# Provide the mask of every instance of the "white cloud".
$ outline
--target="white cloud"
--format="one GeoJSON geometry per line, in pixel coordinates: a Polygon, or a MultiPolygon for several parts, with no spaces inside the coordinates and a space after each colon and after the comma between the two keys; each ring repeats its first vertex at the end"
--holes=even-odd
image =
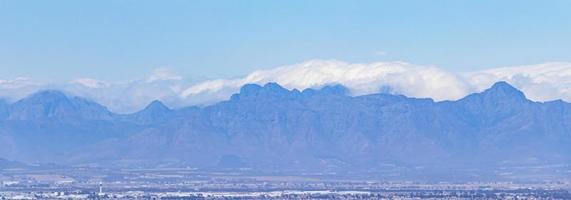
{"type": "Polygon", "coordinates": [[[81,78],[70,81],[66,83],[39,83],[27,78],[18,78],[10,80],[0,80],[0,98],[4,97],[11,101],[15,101],[40,90],[45,89],[57,89],[62,90],[72,95],[86,97],[104,105],[114,112],[125,113],[135,112],[145,107],[153,100],[161,100],[169,105],[178,107],[188,105],[180,96],[181,91],[187,86],[181,77],[174,75],[175,73],[162,68],[156,70],[146,78],[142,78],[126,81],[106,81],[89,78],[81,78]]]}
{"type": "Polygon", "coordinates": [[[105,81],[88,78],[82,78],[61,84],[36,82],[28,78],[19,78],[7,80],[0,79],[0,96],[15,100],[42,89],[60,89],[74,95],[87,97],[107,106],[113,111],[123,113],[133,112],[143,108],[152,101],[158,99],[173,107],[178,107],[201,104],[207,104],[227,99],[234,93],[238,92],[240,87],[248,83],[264,84],[270,82],[275,82],[287,88],[302,90],[308,88],[316,88],[332,84],[341,84],[349,88],[353,95],[369,94],[387,90],[393,93],[402,94],[412,97],[428,97],[437,100],[453,100],[461,98],[470,93],[482,91],[498,81],[507,81],[523,91],[531,100],[542,101],[561,99],[571,102],[571,63],[550,63],[534,65],[491,69],[461,74],[446,71],[434,66],[424,66],[401,62],[349,63],[332,60],[312,60],[306,62],[264,70],[258,70],[239,78],[210,80],[194,84],[173,72],[163,68],[156,69],[147,77],[121,82],[105,81]]]}
{"type": "Polygon", "coordinates": [[[175,74],[175,73],[168,69],[164,68],[157,68],[159,69],[155,69],[151,75],[147,78],[146,82],[151,83],[157,81],[169,81],[169,80],[173,81],[177,81],[182,80],[182,77],[175,74]]]}
{"type": "Polygon", "coordinates": [[[14,79],[0,79],[0,99],[4,98],[11,101],[14,101],[24,97],[29,94],[38,90],[42,88],[45,84],[38,82],[26,77],[18,77],[14,79]]]}
{"type": "Polygon", "coordinates": [[[501,68],[472,72],[463,74],[448,72],[436,67],[415,65],[403,62],[380,62],[364,64],[352,64],[339,61],[323,60],[313,60],[299,64],[280,67],[268,70],[261,70],[253,72],[241,78],[233,79],[222,79],[207,81],[193,85],[182,93],[182,97],[189,98],[200,96],[208,96],[210,101],[219,101],[227,98],[233,93],[237,92],[240,86],[249,83],[264,84],[268,82],[275,82],[289,89],[302,89],[320,87],[330,84],[341,84],[349,88],[354,95],[375,93],[387,88],[392,92],[412,97],[429,97],[437,101],[444,100],[455,100],[463,97],[471,93],[483,91],[498,81],[507,81],[523,91],[530,100],[541,101],[547,101],[561,99],[571,102],[571,63],[563,62],[501,68]]]}
{"type": "Polygon", "coordinates": [[[468,74],[467,77],[471,84],[477,87],[478,90],[482,90],[496,82],[502,80],[510,83],[524,92],[528,98],[538,101],[546,101],[560,99],[571,101],[571,63],[558,62],[560,63],[549,63],[533,65],[500,68],[476,72],[468,74]]]}
{"type": "Polygon", "coordinates": [[[356,95],[366,94],[379,92],[381,88],[389,87],[401,94],[418,97],[429,97],[437,100],[452,99],[457,99],[463,97],[469,90],[469,86],[458,76],[435,67],[427,66],[419,66],[402,62],[382,62],[366,64],[351,64],[339,61],[312,60],[300,64],[280,67],[268,70],[261,70],[253,72],[242,78],[236,79],[223,79],[208,81],[194,85],[189,88],[182,93],[183,98],[201,94],[211,94],[223,92],[229,94],[217,96],[228,96],[232,93],[237,91],[241,86],[247,83],[253,83],[264,84],[270,82],[275,82],[287,88],[291,89],[295,88],[301,90],[308,88],[319,87],[332,84],[341,84],[351,89],[352,93],[356,95]]]}
{"type": "Polygon", "coordinates": [[[87,97],[105,105],[113,111],[123,113],[129,113],[137,111],[148,105],[151,101],[160,100],[171,106],[182,106],[187,105],[179,95],[183,87],[183,79],[156,79],[149,81],[145,79],[134,80],[122,82],[105,82],[92,79],[86,78],[73,81],[73,84],[58,87],[74,95],[87,97]]]}
{"type": "Polygon", "coordinates": [[[89,78],[81,78],[79,79],[78,79],[71,81],[71,83],[78,84],[88,88],[100,88],[108,86],[109,85],[102,81],[89,78]]]}
{"type": "Polygon", "coordinates": [[[17,78],[9,80],[4,80],[0,79],[0,88],[5,89],[16,89],[28,87],[38,85],[40,84],[34,81],[29,78],[25,77],[17,77],[17,78]]]}

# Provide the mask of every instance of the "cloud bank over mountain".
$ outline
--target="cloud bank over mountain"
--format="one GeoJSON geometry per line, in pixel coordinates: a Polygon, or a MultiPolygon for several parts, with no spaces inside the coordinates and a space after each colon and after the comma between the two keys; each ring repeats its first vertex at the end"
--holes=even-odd
{"type": "Polygon", "coordinates": [[[256,71],[249,74],[246,77],[237,79],[224,79],[208,81],[194,85],[184,91],[182,95],[185,97],[206,93],[224,92],[230,88],[236,89],[245,84],[250,83],[264,84],[270,82],[275,82],[290,89],[297,89],[302,90],[307,88],[322,87],[326,85],[339,84],[349,87],[354,95],[376,93],[382,90],[403,94],[408,96],[425,97],[430,97],[437,100],[456,99],[463,97],[470,89],[463,79],[455,74],[430,66],[421,66],[400,62],[384,62],[365,64],[353,64],[337,61],[331,61],[313,60],[304,63],[293,65],[280,67],[273,69],[256,71]]]}
{"type": "Polygon", "coordinates": [[[501,68],[494,69],[471,73],[466,76],[468,82],[476,88],[476,90],[483,90],[488,86],[499,80],[506,81],[519,88],[531,99],[537,101],[546,101],[560,99],[571,101],[571,63],[559,62],[552,63],[549,63],[533,65],[501,68]]]}
{"type": "Polygon", "coordinates": [[[186,79],[167,69],[161,68],[157,69],[146,77],[124,81],[108,81],[89,78],[80,78],[64,83],[49,83],[39,82],[28,78],[0,79],[0,95],[12,101],[19,99],[36,91],[44,89],[59,89],[75,95],[88,97],[109,107],[111,111],[127,113],[138,110],[146,106],[150,102],[158,99],[173,107],[208,104],[227,99],[243,85],[250,83],[264,84],[270,82],[275,82],[289,89],[295,89],[320,88],[327,85],[340,84],[350,89],[351,94],[358,95],[382,92],[396,94],[401,94],[412,97],[432,98],[437,101],[448,100],[456,100],[470,93],[482,91],[498,81],[506,81],[519,88],[531,99],[537,101],[546,101],[560,99],[571,101],[571,63],[562,62],[500,68],[466,73],[450,72],[434,66],[424,66],[401,62],[350,63],[333,60],[312,60],[298,64],[282,66],[271,69],[255,71],[239,78],[210,80],[199,82],[186,79]]]}

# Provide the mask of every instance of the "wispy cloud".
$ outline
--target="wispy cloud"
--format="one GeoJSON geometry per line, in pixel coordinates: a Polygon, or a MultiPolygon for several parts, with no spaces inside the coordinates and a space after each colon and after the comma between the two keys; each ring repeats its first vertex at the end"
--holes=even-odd
{"type": "Polygon", "coordinates": [[[91,88],[95,89],[105,87],[109,85],[107,84],[103,81],[98,80],[89,78],[80,78],[72,81],[70,82],[73,84],[78,84],[88,88],[91,88]]]}
{"type": "Polygon", "coordinates": [[[25,77],[19,77],[12,79],[0,79],[0,98],[4,98],[10,101],[14,101],[24,97],[29,94],[43,88],[47,84],[37,81],[35,81],[29,78],[25,77]]]}
{"type": "Polygon", "coordinates": [[[182,77],[177,75],[173,72],[170,70],[166,68],[157,68],[159,69],[155,69],[151,75],[146,79],[146,82],[151,83],[157,81],[167,81],[172,80],[177,81],[182,80],[182,77]]]}
{"type": "Polygon", "coordinates": [[[161,100],[172,106],[181,106],[188,105],[180,95],[184,87],[188,86],[187,82],[182,77],[175,75],[176,73],[162,68],[154,70],[149,76],[133,80],[115,82],[98,80],[90,78],[83,78],[74,80],[69,84],[60,85],[56,87],[74,95],[87,97],[105,105],[115,112],[127,113],[136,111],[144,107],[150,102],[156,100],[161,100]]]}
{"type": "Polygon", "coordinates": [[[17,89],[34,86],[40,85],[41,84],[37,82],[32,80],[32,79],[25,77],[18,77],[14,79],[4,80],[0,79],[0,88],[7,89],[17,89]]]}
{"type": "Polygon", "coordinates": [[[377,51],[373,53],[377,56],[384,56],[388,55],[388,52],[384,51],[377,51]]]}

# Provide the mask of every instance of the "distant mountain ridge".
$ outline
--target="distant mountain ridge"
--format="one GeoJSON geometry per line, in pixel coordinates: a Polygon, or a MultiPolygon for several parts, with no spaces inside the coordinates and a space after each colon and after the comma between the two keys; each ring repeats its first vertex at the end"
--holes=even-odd
{"type": "MultiPolygon", "coordinates": [[[[347,88],[339,85],[327,86],[320,89],[288,90],[275,83],[260,85],[248,84],[226,101],[205,107],[169,108],[159,101],[154,101],[141,111],[131,114],[115,114],[97,103],[78,97],[71,97],[57,91],[43,91],[11,104],[0,103],[0,152],[0,157],[25,162],[54,162],[72,165],[85,164],[100,166],[189,166],[203,168],[249,168],[285,172],[320,171],[366,173],[373,172],[385,176],[402,176],[420,169],[427,171],[479,169],[478,176],[493,174],[498,177],[503,168],[528,166],[551,166],[566,167],[571,165],[571,104],[563,101],[535,102],[528,100],[522,92],[505,82],[498,82],[485,91],[469,95],[459,100],[436,102],[431,99],[415,98],[389,94],[375,94],[360,96],[349,96],[347,88]]],[[[557,176],[570,176],[560,168],[557,176]]],[[[458,176],[477,176],[457,171],[458,176]]],[[[556,176],[546,172],[537,176],[556,176]]]]}
{"type": "Polygon", "coordinates": [[[72,117],[74,118],[97,119],[111,119],[112,113],[105,108],[105,107],[86,99],[78,97],[69,97],[60,91],[50,90],[45,90],[31,95],[14,103],[10,107],[8,120],[30,120],[52,118],[68,118],[72,117]]]}

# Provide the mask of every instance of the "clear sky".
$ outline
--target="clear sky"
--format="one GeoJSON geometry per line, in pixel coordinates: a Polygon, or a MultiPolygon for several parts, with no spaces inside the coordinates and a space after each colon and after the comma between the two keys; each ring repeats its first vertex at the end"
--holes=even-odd
{"type": "Polygon", "coordinates": [[[541,63],[552,61],[571,61],[571,1],[464,1],[460,0],[440,1],[349,1],[319,0],[303,1],[189,1],[144,1],[140,0],[52,1],[0,0],[0,79],[22,76],[45,80],[67,80],[79,77],[119,80],[143,76],[158,67],[166,67],[189,77],[200,79],[237,77],[255,70],[302,62],[311,59],[335,59],[352,62],[392,61],[396,60],[425,65],[435,65],[446,70],[459,72],[506,66],[541,63]]]}

